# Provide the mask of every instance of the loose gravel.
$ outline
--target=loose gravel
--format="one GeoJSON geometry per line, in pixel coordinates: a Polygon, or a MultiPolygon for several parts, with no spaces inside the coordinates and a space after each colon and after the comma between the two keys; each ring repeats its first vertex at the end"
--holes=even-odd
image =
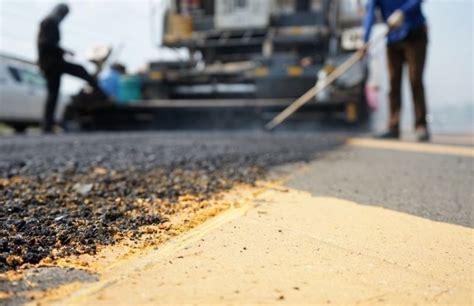
{"type": "Polygon", "coordinates": [[[258,178],[263,178],[270,167],[290,162],[310,160],[343,142],[342,136],[295,132],[272,134],[260,132],[146,132],[138,133],[14,137],[0,138],[0,272],[16,269],[26,263],[35,264],[45,258],[55,258],[86,253],[95,254],[98,245],[113,244],[125,237],[139,238],[141,226],[162,223],[174,212],[173,205],[183,196],[191,195],[198,201],[203,201],[240,183],[253,184],[258,178]]]}

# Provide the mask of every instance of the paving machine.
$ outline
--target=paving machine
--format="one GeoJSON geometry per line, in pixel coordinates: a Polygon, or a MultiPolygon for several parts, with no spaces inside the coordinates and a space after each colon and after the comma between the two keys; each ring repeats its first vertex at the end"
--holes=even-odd
{"type": "MultiPolygon", "coordinates": [[[[91,95],[83,92],[76,96],[68,110],[65,127],[72,130],[97,129],[111,129],[213,127],[217,128],[259,126],[285,108],[322,78],[326,78],[338,65],[349,57],[363,44],[361,27],[365,4],[363,0],[172,0],[165,14],[162,47],[179,50],[186,49],[189,56],[184,60],[150,62],[147,69],[132,78],[138,77],[140,81],[140,94],[130,95],[120,101],[102,103],[92,101],[91,95]]],[[[312,118],[314,113],[341,115],[348,123],[364,122],[370,112],[364,94],[365,82],[367,78],[367,64],[361,60],[335,82],[302,107],[300,112],[312,118]]],[[[104,56],[99,63],[107,61],[104,56]]]]}
{"type": "MultiPolygon", "coordinates": [[[[167,108],[176,107],[194,109],[231,109],[235,112],[250,108],[264,114],[280,111],[314,85],[318,79],[326,77],[337,65],[345,60],[363,43],[361,26],[366,3],[362,0],[174,0],[166,13],[162,45],[169,48],[186,48],[190,55],[187,60],[171,62],[156,61],[149,64],[149,70],[143,78],[143,98],[152,104],[167,108]]],[[[353,67],[335,83],[317,96],[314,100],[303,107],[302,112],[319,112],[341,114],[350,122],[365,121],[369,112],[364,93],[364,88],[367,77],[367,64],[363,61],[353,67]]]]}

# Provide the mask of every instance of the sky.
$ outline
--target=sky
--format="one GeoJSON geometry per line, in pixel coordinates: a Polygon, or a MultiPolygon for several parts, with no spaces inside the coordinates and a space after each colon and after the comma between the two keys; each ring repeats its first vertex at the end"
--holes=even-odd
{"type": "MultiPolygon", "coordinates": [[[[120,61],[124,62],[132,72],[137,70],[151,60],[175,57],[177,52],[160,49],[163,9],[169,0],[66,0],[70,5],[72,11],[62,25],[62,45],[77,52],[77,61],[84,63],[83,54],[92,46],[100,44],[108,44],[119,50],[116,55],[120,61]]],[[[424,11],[428,19],[430,35],[430,43],[425,81],[430,109],[440,115],[435,119],[444,120],[441,115],[447,110],[460,113],[464,121],[471,121],[474,130],[473,106],[474,102],[473,76],[474,66],[474,45],[473,36],[474,0],[424,0],[424,11]]],[[[0,0],[0,51],[20,56],[32,60],[36,59],[35,39],[39,22],[58,1],[44,0],[0,0]]],[[[375,60],[384,63],[382,50],[373,55],[375,60]]],[[[387,88],[385,75],[380,80],[382,87],[387,88]]],[[[405,95],[409,101],[408,88],[405,84],[405,95]]],[[[410,106],[404,108],[411,110],[410,106]]]]}
{"type": "MultiPolygon", "coordinates": [[[[131,68],[136,69],[148,60],[161,56],[156,46],[161,42],[162,23],[161,19],[163,8],[167,1],[161,0],[70,0],[64,2],[69,4],[71,11],[61,26],[62,38],[61,44],[66,48],[74,50],[79,55],[84,54],[90,47],[100,44],[107,44],[121,50],[119,58],[128,64],[131,68]]],[[[47,15],[58,1],[44,0],[0,0],[1,31],[0,50],[21,55],[32,59],[36,58],[35,40],[39,22],[47,15]]]]}

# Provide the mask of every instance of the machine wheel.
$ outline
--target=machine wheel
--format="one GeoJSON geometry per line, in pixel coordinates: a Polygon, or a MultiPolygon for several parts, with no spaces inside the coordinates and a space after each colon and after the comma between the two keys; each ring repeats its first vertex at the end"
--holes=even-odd
{"type": "Polygon", "coordinates": [[[69,133],[74,133],[79,132],[82,130],[82,126],[77,122],[73,120],[66,120],[68,121],[63,121],[63,123],[61,125],[64,130],[65,131],[69,133]]]}
{"type": "Polygon", "coordinates": [[[25,133],[25,132],[28,127],[28,125],[27,124],[15,123],[17,124],[12,124],[11,126],[15,131],[16,133],[21,134],[25,133]]]}
{"type": "Polygon", "coordinates": [[[359,100],[357,104],[357,109],[358,121],[362,123],[366,122],[369,118],[370,114],[370,109],[368,104],[366,95],[365,90],[365,82],[363,82],[360,86],[360,91],[359,100]]]}
{"type": "Polygon", "coordinates": [[[358,110],[357,108],[359,121],[361,123],[366,123],[369,119],[371,111],[371,110],[368,103],[366,93],[366,86],[369,76],[368,64],[366,63],[364,66],[364,77],[363,81],[359,84],[359,89],[358,110]]]}
{"type": "Polygon", "coordinates": [[[61,122],[61,127],[67,132],[80,132],[82,129],[82,124],[79,122],[78,117],[79,117],[78,113],[75,109],[75,108],[70,105],[68,105],[65,110],[62,121],[61,122]]]}

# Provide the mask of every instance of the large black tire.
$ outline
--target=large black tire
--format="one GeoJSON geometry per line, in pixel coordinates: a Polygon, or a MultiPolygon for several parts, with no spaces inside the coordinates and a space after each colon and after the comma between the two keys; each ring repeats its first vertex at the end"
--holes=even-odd
{"type": "Polygon", "coordinates": [[[79,132],[82,130],[82,126],[78,119],[79,119],[79,114],[75,107],[73,105],[69,104],[66,108],[64,112],[63,117],[61,122],[61,126],[65,132],[72,133],[79,132]]]}
{"type": "Polygon", "coordinates": [[[361,83],[360,88],[357,111],[358,113],[358,121],[361,123],[366,123],[370,116],[370,109],[367,100],[367,98],[365,90],[365,86],[366,82],[364,81],[365,82],[361,83]]]}
{"type": "Polygon", "coordinates": [[[68,133],[77,133],[82,131],[83,130],[81,124],[73,120],[66,120],[68,121],[63,121],[61,125],[64,131],[68,133]]]}
{"type": "Polygon", "coordinates": [[[369,77],[369,71],[368,64],[365,60],[364,65],[364,77],[362,81],[359,85],[359,94],[357,110],[358,122],[361,124],[365,124],[369,121],[371,112],[367,99],[366,92],[365,88],[369,77]]]}
{"type": "Polygon", "coordinates": [[[11,124],[11,126],[15,131],[15,133],[21,134],[25,133],[25,132],[28,127],[28,125],[23,123],[14,123],[16,124],[11,124]]]}

